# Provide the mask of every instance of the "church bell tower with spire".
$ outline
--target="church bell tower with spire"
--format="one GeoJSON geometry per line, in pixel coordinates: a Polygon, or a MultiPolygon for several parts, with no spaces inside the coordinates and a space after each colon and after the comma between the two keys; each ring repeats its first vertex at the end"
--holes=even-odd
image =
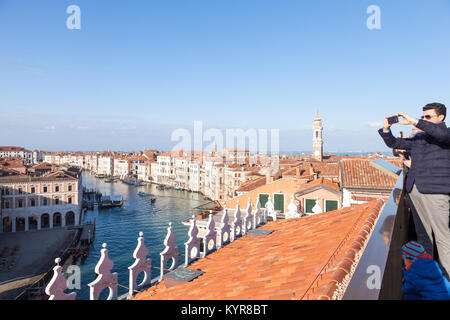
{"type": "Polygon", "coordinates": [[[322,161],[323,155],[323,144],[322,133],[323,129],[322,125],[322,121],[319,115],[318,110],[316,116],[314,120],[313,131],[314,136],[313,137],[313,157],[320,161],[322,161]]]}

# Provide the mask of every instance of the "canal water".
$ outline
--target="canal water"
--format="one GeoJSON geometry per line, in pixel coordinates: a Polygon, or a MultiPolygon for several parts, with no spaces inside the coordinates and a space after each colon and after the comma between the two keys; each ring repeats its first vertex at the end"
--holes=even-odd
{"type": "MultiPolygon", "coordinates": [[[[78,300],[89,300],[89,288],[87,284],[95,279],[95,267],[100,257],[100,252],[103,243],[107,243],[109,256],[114,263],[113,272],[118,272],[118,283],[127,287],[129,286],[129,276],[128,267],[134,263],[133,253],[137,245],[137,239],[141,230],[144,234],[144,242],[149,250],[148,258],[152,259],[152,266],[160,267],[160,252],[164,250],[164,241],[169,223],[172,222],[173,228],[180,254],[184,254],[184,244],[188,239],[188,228],[180,222],[189,219],[195,212],[191,209],[210,201],[199,193],[169,189],[163,190],[158,190],[155,185],[147,185],[139,187],[130,186],[122,182],[108,183],[85,172],[82,177],[84,186],[89,189],[95,188],[104,195],[122,195],[124,199],[123,207],[98,210],[96,206],[93,211],[88,211],[85,220],[96,220],[96,228],[95,237],[89,254],[85,261],[78,260],[81,271],[81,289],[76,291],[78,300]],[[153,194],[156,198],[156,202],[152,204],[149,197],[137,195],[139,191],[153,194]]],[[[160,270],[152,267],[152,279],[159,275],[160,270]]],[[[110,291],[104,290],[99,298],[105,299],[110,291]]],[[[118,287],[119,295],[127,293],[127,289],[118,287]]],[[[184,263],[184,256],[179,255],[179,264],[184,263]]],[[[138,283],[144,278],[142,273],[138,278],[138,283]]]]}

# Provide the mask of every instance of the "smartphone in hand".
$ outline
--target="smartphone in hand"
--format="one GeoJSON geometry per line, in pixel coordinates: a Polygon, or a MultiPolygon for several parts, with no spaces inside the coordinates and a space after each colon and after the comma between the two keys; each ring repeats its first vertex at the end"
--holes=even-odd
{"type": "Polygon", "coordinates": [[[399,122],[399,120],[398,116],[391,116],[393,117],[389,117],[388,120],[388,124],[391,125],[399,122]]]}

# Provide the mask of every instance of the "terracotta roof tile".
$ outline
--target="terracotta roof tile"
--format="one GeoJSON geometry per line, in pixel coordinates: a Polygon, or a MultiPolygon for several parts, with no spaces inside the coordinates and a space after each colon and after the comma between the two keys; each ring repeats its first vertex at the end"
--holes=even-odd
{"type": "MultiPolygon", "coordinates": [[[[361,250],[361,230],[368,227],[367,221],[369,217],[377,216],[384,202],[379,199],[371,202],[321,214],[294,219],[272,221],[260,228],[275,231],[268,235],[252,237],[244,236],[202,259],[195,262],[188,268],[201,270],[205,273],[192,281],[166,289],[163,281],[132,298],[140,300],[152,299],[156,300],[171,299],[183,300],[218,299],[226,300],[243,299],[331,299],[338,285],[348,273],[354,261],[355,251],[361,250]]],[[[368,239],[368,234],[363,233],[364,239],[368,239]]]]}
{"type": "Polygon", "coordinates": [[[348,187],[358,187],[378,189],[392,189],[396,182],[396,179],[390,175],[370,165],[371,159],[341,159],[342,171],[342,176],[343,186],[348,187]]]}

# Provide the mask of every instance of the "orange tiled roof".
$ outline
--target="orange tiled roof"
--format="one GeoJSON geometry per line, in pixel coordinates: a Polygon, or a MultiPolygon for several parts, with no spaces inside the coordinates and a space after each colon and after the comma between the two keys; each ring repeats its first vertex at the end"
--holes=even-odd
{"type": "Polygon", "coordinates": [[[251,180],[247,181],[242,184],[241,185],[236,191],[239,192],[247,192],[255,189],[266,184],[266,177],[264,176],[253,180],[251,180]]]}
{"type": "Polygon", "coordinates": [[[315,180],[314,180],[305,184],[301,186],[297,192],[301,192],[307,190],[316,186],[325,186],[330,188],[334,190],[339,192],[340,190],[339,184],[331,181],[331,180],[324,178],[320,178],[315,180]]]}
{"type": "Polygon", "coordinates": [[[342,181],[343,187],[358,187],[380,189],[392,189],[396,182],[396,179],[392,176],[370,165],[371,159],[341,159],[342,169],[342,181]]]}
{"type": "Polygon", "coordinates": [[[311,216],[294,219],[271,221],[260,228],[275,231],[267,236],[253,236],[245,235],[208,256],[193,263],[187,268],[204,271],[202,275],[190,282],[167,288],[163,281],[132,298],[139,300],[164,300],[168,299],[185,300],[218,299],[222,300],[247,299],[257,300],[286,299],[330,299],[337,291],[337,287],[351,271],[352,265],[356,263],[355,256],[364,249],[365,242],[369,237],[384,202],[379,199],[371,202],[311,216]]]}
{"type": "Polygon", "coordinates": [[[21,151],[30,152],[30,151],[22,147],[10,146],[0,146],[0,151],[21,151]]]}
{"type": "Polygon", "coordinates": [[[297,175],[297,169],[299,169],[300,176],[309,175],[311,166],[312,166],[314,172],[318,173],[320,177],[321,176],[333,176],[338,177],[339,173],[339,167],[337,163],[315,162],[303,162],[293,168],[289,168],[287,171],[283,172],[283,175],[297,175]]]}

